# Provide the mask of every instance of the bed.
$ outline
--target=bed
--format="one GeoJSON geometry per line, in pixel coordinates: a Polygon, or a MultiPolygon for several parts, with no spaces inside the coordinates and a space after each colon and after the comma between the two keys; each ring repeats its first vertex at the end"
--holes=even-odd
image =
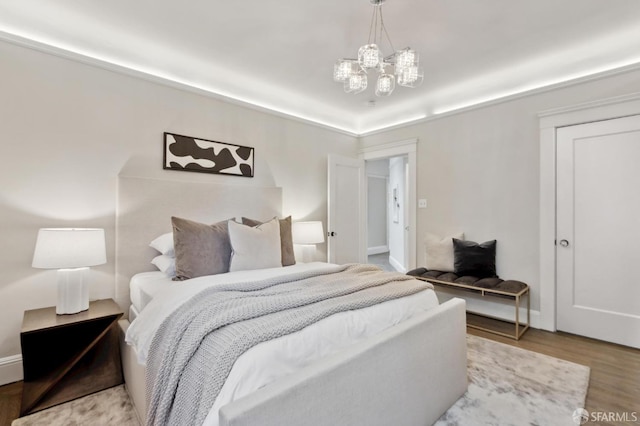
{"type": "MultiPolygon", "coordinates": [[[[399,299],[344,313],[350,317],[329,316],[321,321],[324,332],[310,326],[279,339],[260,344],[245,353],[235,362],[224,386],[238,377],[243,381],[242,365],[257,365],[280,347],[306,348],[309,335],[336,336],[335,324],[357,323],[352,316],[360,317],[359,330],[374,322],[370,316],[373,309],[386,312],[382,316],[392,318],[391,323],[359,336],[357,342],[339,344],[321,356],[315,356],[316,349],[307,351],[311,357],[294,369],[290,369],[291,359],[279,364],[267,364],[267,386],[256,381],[248,391],[239,384],[219,400],[203,424],[214,425],[416,425],[433,424],[467,389],[464,300],[455,299],[439,305],[433,291],[425,290],[399,299]],[[282,369],[281,375],[271,374],[282,369]]],[[[125,342],[127,330],[130,337],[138,324],[160,322],[160,311],[169,316],[173,310],[166,302],[189,296],[149,262],[156,254],[148,245],[152,239],[171,229],[170,216],[179,216],[210,223],[227,218],[244,216],[256,218],[281,217],[281,188],[264,188],[120,177],[118,183],[118,208],[116,230],[116,300],[130,317],[120,322],[123,337],[121,349],[126,386],[142,423],[146,421],[149,394],[145,384],[146,367],[138,362],[147,360],[144,345],[130,345],[125,342]]],[[[219,285],[220,280],[248,280],[253,273],[257,278],[325,274],[346,266],[319,264],[298,264],[272,270],[232,272],[225,276],[202,277],[187,281],[193,294],[199,294],[202,288],[219,285]]]]}

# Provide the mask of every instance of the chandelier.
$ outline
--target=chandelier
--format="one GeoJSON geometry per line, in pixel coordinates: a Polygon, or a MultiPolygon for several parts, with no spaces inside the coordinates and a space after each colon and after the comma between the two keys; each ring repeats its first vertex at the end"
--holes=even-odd
{"type": "Polygon", "coordinates": [[[423,72],[419,64],[418,54],[409,47],[396,51],[393,47],[385,26],[382,14],[382,5],[387,0],[369,0],[374,7],[370,27],[368,42],[359,48],[357,59],[340,59],[335,63],[333,77],[335,81],[343,84],[345,92],[356,94],[365,90],[368,85],[368,73],[374,70],[377,74],[375,92],[376,96],[388,96],[393,92],[396,82],[401,86],[413,88],[417,87],[423,82],[423,72]],[[393,53],[388,56],[384,56],[378,45],[382,40],[383,34],[393,53]]]}

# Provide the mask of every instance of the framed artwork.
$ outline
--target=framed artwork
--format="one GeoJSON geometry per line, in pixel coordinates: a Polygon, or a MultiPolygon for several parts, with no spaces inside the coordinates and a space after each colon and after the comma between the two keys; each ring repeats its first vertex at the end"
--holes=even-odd
{"type": "Polygon", "coordinates": [[[164,139],[163,169],[178,170],[207,173],[231,175],[250,177],[254,177],[254,148],[174,134],[165,132],[164,139]]]}

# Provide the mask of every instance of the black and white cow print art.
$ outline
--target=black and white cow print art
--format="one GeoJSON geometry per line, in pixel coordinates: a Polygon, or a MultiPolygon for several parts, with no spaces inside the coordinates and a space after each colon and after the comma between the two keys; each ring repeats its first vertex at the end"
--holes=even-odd
{"type": "Polygon", "coordinates": [[[200,139],[169,133],[164,133],[164,169],[181,170],[210,173],[235,175],[249,177],[253,177],[254,171],[254,148],[200,139]]]}

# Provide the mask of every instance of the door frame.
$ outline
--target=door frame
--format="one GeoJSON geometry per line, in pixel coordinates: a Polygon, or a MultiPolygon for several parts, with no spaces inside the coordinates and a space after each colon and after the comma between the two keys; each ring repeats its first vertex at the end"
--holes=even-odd
{"type": "Polygon", "coordinates": [[[539,113],[540,144],[540,216],[539,223],[540,273],[539,277],[540,317],[539,325],[542,330],[557,331],[556,298],[557,275],[556,270],[556,247],[555,243],[556,235],[556,150],[557,146],[556,129],[562,127],[631,116],[640,114],[640,92],[627,95],[556,109],[545,111],[539,113]]]}
{"type": "MultiPolygon", "coordinates": [[[[413,138],[379,145],[360,148],[359,159],[363,161],[374,160],[399,156],[407,156],[408,174],[408,198],[405,206],[408,213],[408,224],[409,228],[407,235],[408,253],[405,253],[407,266],[407,270],[411,270],[416,268],[417,247],[416,239],[417,231],[417,149],[418,138],[413,138]]],[[[366,260],[366,234],[368,227],[366,209],[361,209],[360,214],[360,239],[361,255],[366,260]]],[[[360,206],[367,206],[367,186],[366,171],[363,167],[361,182],[360,201],[360,206]]]]}

